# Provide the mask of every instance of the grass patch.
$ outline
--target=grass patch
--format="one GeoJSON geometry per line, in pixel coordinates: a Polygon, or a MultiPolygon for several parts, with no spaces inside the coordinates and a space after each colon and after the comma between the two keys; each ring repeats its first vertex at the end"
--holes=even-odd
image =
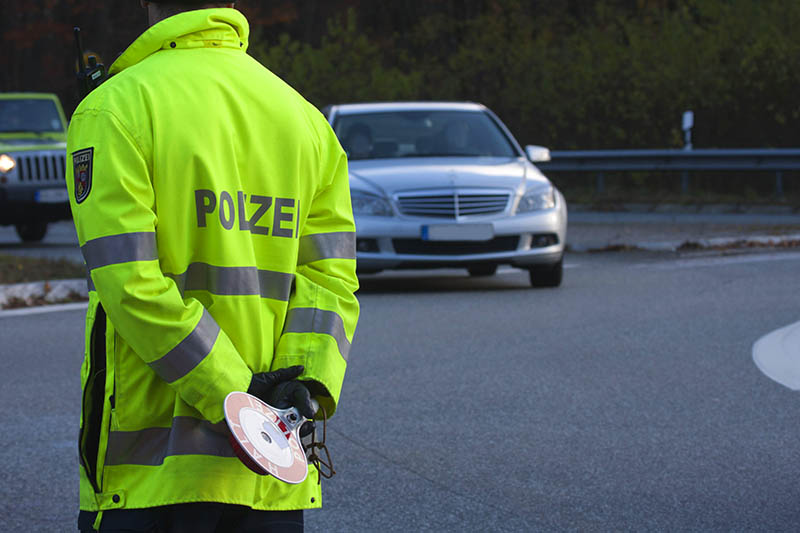
{"type": "Polygon", "coordinates": [[[608,187],[604,193],[598,193],[590,187],[562,187],[557,184],[569,203],[588,205],[599,211],[619,210],[622,205],[630,204],[660,205],[664,204],[677,205],[734,205],[755,207],[760,206],[777,206],[800,207],[800,195],[786,195],[778,199],[772,195],[738,194],[733,194],[702,191],[695,191],[689,194],[682,194],[677,192],[663,191],[622,190],[616,187],[608,187]]]}
{"type": "Polygon", "coordinates": [[[0,254],[0,284],[8,284],[41,281],[46,280],[86,278],[86,271],[85,266],[65,259],[51,259],[9,255],[0,254]]]}

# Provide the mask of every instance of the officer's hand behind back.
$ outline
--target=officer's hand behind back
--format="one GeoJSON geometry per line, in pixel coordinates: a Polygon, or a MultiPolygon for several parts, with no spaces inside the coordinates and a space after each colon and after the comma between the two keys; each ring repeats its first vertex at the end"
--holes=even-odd
{"type": "Polygon", "coordinates": [[[304,370],[302,364],[269,372],[254,374],[247,392],[257,397],[272,406],[279,409],[286,409],[290,407],[295,407],[301,415],[310,420],[315,416],[319,404],[313,399],[309,390],[302,382],[296,380],[304,370]]]}

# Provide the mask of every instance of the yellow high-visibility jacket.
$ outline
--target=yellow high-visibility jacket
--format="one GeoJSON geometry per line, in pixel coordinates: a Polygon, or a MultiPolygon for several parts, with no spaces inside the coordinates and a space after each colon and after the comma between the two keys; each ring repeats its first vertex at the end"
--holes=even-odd
{"type": "Polygon", "coordinates": [[[313,466],[305,483],[294,486],[252,473],[233,455],[223,414],[223,401],[229,392],[247,390],[253,373],[302,364],[306,372],[298,379],[316,381],[324,392],[317,398],[330,415],[336,410],[358,313],[354,223],[350,201],[346,156],[325,119],[314,107],[246,53],[249,28],[245,17],[232,8],[189,11],[159,22],[144,33],[111,65],[111,78],[79,104],[69,127],[67,181],[78,237],[90,275],[90,298],[86,324],[86,353],[81,372],[83,391],[80,443],[80,507],[88,512],[192,502],[222,502],[271,511],[320,507],[321,493],[313,466]]]}

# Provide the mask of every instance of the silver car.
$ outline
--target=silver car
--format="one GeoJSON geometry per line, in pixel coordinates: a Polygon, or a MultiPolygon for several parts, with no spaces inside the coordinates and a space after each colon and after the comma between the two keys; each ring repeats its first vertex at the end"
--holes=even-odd
{"type": "Polygon", "coordinates": [[[503,264],[528,269],[532,286],[557,286],[561,284],[567,221],[566,203],[563,196],[532,163],[549,159],[549,150],[530,145],[524,151],[498,117],[483,105],[472,103],[408,102],[335,105],[327,107],[324,111],[348,155],[352,201],[357,231],[357,269],[364,274],[387,269],[465,267],[472,276],[490,276],[503,264]]]}

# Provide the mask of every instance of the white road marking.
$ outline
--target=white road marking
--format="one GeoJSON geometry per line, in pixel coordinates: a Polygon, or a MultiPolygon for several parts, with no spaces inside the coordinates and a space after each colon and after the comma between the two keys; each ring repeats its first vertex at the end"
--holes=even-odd
{"type": "Polygon", "coordinates": [[[0,319],[10,317],[30,315],[49,313],[65,311],[84,310],[88,307],[88,302],[78,302],[76,303],[54,305],[49,305],[17,309],[5,310],[0,311],[0,319]]]}
{"type": "Polygon", "coordinates": [[[771,379],[793,390],[800,390],[800,321],[772,332],[762,337],[753,345],[752,354],[754,362],[761,372],[771,379]]]}

